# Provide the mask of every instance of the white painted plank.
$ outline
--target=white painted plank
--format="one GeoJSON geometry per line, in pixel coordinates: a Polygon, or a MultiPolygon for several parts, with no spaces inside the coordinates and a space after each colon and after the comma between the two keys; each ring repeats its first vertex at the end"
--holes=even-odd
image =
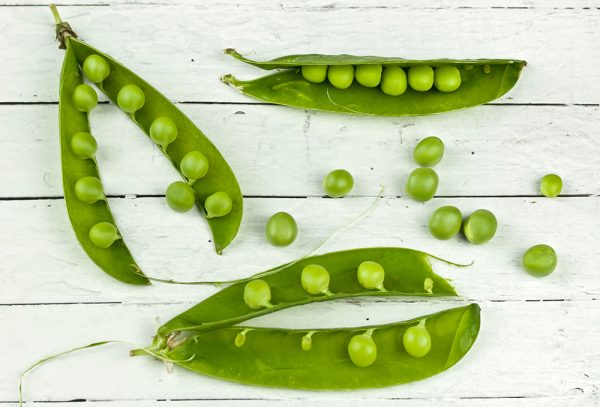
{"type": "MultiPolygon", "coordinates": [[[[333,168],[347,168],[356,178],[354,196],[376,196],[382,183],[388,196],[404,195],[404,179],[416,165],[412,159],[412,151],[419,139],[436,134],[446,142],[446,157],[436,168],[441,178],[438,196],[539,195],[539,180],[546,172],[556,172],[564,178],[564,194],[600,194],[600,140],[598,136],[600,107],[484,106],[454,114],[400,119],[345,117],[322,113],[311,113],[274,106],[180,105],[183,109],[217,146],[234,169],[244,194],[254,196],[318,196],[322,194],[322,178],[333,168]]],[[[0,106],[0,122],[3,129],[0,136],[0,148],[4,153],[0,165],[0,173],[12,175],[0,177],[0,197],[62,196],[62,190],[56,106],[0,106]]],[[[98,160],[107,193],[115,195],[136,194],[163,194],[168,184],[178,178],[177,173],[143,133],[112,105],[101,105],[91,114],[93,131],[99,142],[98,160]]]]}
{"type": "MultiPolygon", "coordinates": [[[[263,75],[261,70],[247,66],[221,53],[223,48],[234,47],[259,59],[266,59],[292,53],[352,53],[427,58],[441,57],[460,58],[520,58],[529,62],[520,82],[500,103],[537,103],[600,104],[600,82],[597,67],[600,62],[598,20],[598,8],[581,8],[589,3],[572,3],[564,8],[442,8],[427,6],[369,7],[329,7],[329,3],[318,3],[314,8],[282,7],[277,1],[258,8],[254,2],[242,4],[211,2],[200,6],[172,5],[146,7],[131,5],[104,7],[64,7],[63,16],[84,39],[123,62],[175,100],[245,102],[249,99],[220,83],[219,76],[234,72],[244,79],[263,75]]],[[[0,11],[0,22],[8,36],[0,45],[0,54],[3,59],[3,78],[8,78],[0,89],[0,101],[19,102],[55,101],[62,55],[53,40],[53,26],[50,12],[45,7],[3,7],[0,11]]]]}
{"type": "MultiPolygon", "coordinates": [[[[369,217],[338,234],[318,252],[326,252],[360,247],[397,246],[419,249],[452,260],[465,263],[475,260],[473,267],[464,270],[436,263],[440,274],[452,278],[459,292],[467,298],[477,300],[581,299],[600,297],[600,280],[598,276],[600,225],[595,214],[600,212],[600,198],[545,199],[500,198],[492,199],[437,199],[425,205],[403,199],[384,199],[369,217]],[[466,214],[481,207],[491,209],[499,218],[499,230],[494,240],[485,245],[475,247],[460,237],[447,241],[438,241],[429,234],[426,226],[429,214],[444,203],[456,205],[466,214]],[[527,248],[537,243],[547,243],[556,248],[560,265],[553,275],[543,279],[532,278],[521,269],[520,257],[527,248]]],[[[357,198],[338,200],[317,198],[301,199],[247,199],[245,217],[238,237],[222,256],[215,255],[205,221],[195,213],[180,214],[171,212],[162,198],[110,199],[121,232],[141,267],[150,275],[181,280],[224,280],[244,277],[292,260],[308,253],[335,230],[349,223],[372,204],[373,198],[357,198]],[[299,238],[288,248],[276,248],[268,245],[264,237],[264,225],[269,216],[280,210],[291,212],[299,224],[299,238]]],[[[214,292],[214,288],[157,284],[153,287],[130,287],[105,276],[85,255],[78,245],[71,230],[62,200],[0,201],[0,223],[3,231],[1,241],[3,258],[0,282],[1,303],[96,302],[177,302],[201,299],[214,292]]]]}
{"type": "MultiPolygon", "coordinates": [[[[29,376],[26,383],[26,398],[40,401],[82,399],[97,400],[182,399],[268,399],[351,400],[358,402],[363,399],[439,399],[505,397],[573,397],[591,406],[599,391],[600,369],[600,351],[597,344],[600,339],[600,303],[596,301],[572,301],[568,302],[528,302],[482,303],[482,325],[479,337],[473,348],[459,364],[442,374],[421,382],[381,389],[346,392],[312,392],[245,386],[209,378],[179,369],[168,375],[160,362],[144,357],[132,359],[127,356],[128,346],[116,345],[82,352],[44,366],[29,376]]],[[[122,339],[144,344],[154,331],[154,316],[165,317],[182,309],[180,305],[73,305],[41,307],[17,306],[0,308],[0,317],[8,335],[1,335],[4,367],[0,382],[0,400],[15,400],[18,372],[43,355],[101,339],[122,339]]],[[[420,315],[457,305],[443,302],[413,304],[368,301],[357,303],[322,304],[283,311],[256,320],[254,325],[267,326],[302,327],[358,325],[366,322],[375,324],[420,315]]]]}

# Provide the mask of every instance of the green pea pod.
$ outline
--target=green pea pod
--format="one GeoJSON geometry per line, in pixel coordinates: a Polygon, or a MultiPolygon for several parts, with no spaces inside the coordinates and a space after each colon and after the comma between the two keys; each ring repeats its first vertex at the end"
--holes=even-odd
{"type": "Polygon", "coordinates": [[[239,80],[231,75],[225,75],[222,80],[242,93],[267,102],[307,109],[359,114],[387,116],[425,115],[461,109],[486,103],[498,98],[506,93],[515,85],[526,62],[519,60],[490,59],[464,60],[439,59],[433,60],[413,60],[391,57],[310,54],[285,56],[264,62],[255,61],[244,57],[231,48],[224,52],[239,60],[266,70],[281,69],[282,71],[253,80],[245,81],[239,80]],[[334,66],[339,65],[375,65],[407,68],[419,65],[438,67],[444,65],[454,66],[460,70],[461,83],[459,88],[451,92],[442,92],[434,89],[424,92],[419,92],[409,88],[399,96],[388,95],[376,87],[363,87],[355,81],[346,89],[338,89],[327,82],[315,83],[307,81],[300,71],[301,66],[318,65],[334,66]]]}
{"type": "Polygon", "coordinates": [[[77,181],[85,177],[93,177],[100,179],[97,163],[94,157],[81,158],[75,155],[71,145],[72,137],[78,133],[90,131],[87,113],[77,109],[73,101],[73,96],[75,88],[83,83],[70,36],[65,42],[66,50],[60,81],[59,116],[62,171],[65,202],[71,224],[78,240],[87,255],[105,272],[119,281],[130,284],[142,285],[151,283],[141,273],[125,243],[121,238],[114,241],[109,247],[103,248],[93,243],[89,235],[90,229],[99,222],[106,222],[116,225],[108,203],[101,191],[98,201],[86,203],[76,197],[75,186],[77,181]]]}
{"type": "Polygon", "coordinates": [[[293,306],[322,301],[361,296],[458,296],[448,281],[434,273],[429,260],[432,256],[426,253],[410,249],[388,247],[390,248],[366,248],[335,252],[306,258],[255,275],[247,279],[239,280],[174,318],[159,328],[155,343],[163,342],[175,333],[181,331],[203,331],[239,323],[245,320],[293,306]],[[314,264],[324,267],[329,275],[329,283],[323,293],[313,295],[306,291],[301,282],[302,273],[305,266],[314,264]],[[366,261],[378,262],[383,268],[385,275],[382,289],[368,289],[361,285],[357,277],[357,270],[360,264],[366,261]],[[245,300],[245,288],[248,283],[257,280],[264,281],[270,290],[270,302],[256,309],[251,308],[245,300]]]}
{"type": "MultiPolygon", "coordinates": [[[[127,85],[137,91],[135,97],[133,110],[128,115],[149,137],[151,125],[156,118],[169,118],[176,126],[176,137],[160,148],[184,178],[180,168],[181,161],[188,153],[199,151],[207,158],[210,167],[200,180],[188,180],[194,192],[196,204],[206,218],[212,233],[216,251],[220,254],[229,245],[236,235],[240,227],[243,209],[243,198],[239,185],[231,168],[214,145],[195,125],[192,121],[161,93],[133,72],[109,56],[77,39],[69,26],[67,37],[78,64],[84,67],[84,62],[88,56],[94,55],[101,58],[108,64],[109,72],[106,77],[96,84],[103,93],[114,103],[121,106],[117,99],[120,90],[127,85]],[[232,204],[230,211],[223,215],[208,217],[203,205],[208,197],[218,192],[225,193],[231,198],[232,204]]],[[[63,22],[53,8],[57,22],[57,38],[64,44],[65,39],[64,32],[69,25],[63,22]]]]}
{"type": "MultiPolygon", "coordinates": [[[[229,327],[192,334],[170,347],[166,345],[157,351],[157,355],[193,371],[226,380],[247,384],[298,389],[333,390],[383,387],[425,379],[446,370],[458,362],[469,350],[477,338],[480,327],[480,308],[476,303],[466,306],[447,310],[408,321],[382,325],[351,328],[303,330],[265,328],[229,327]],[[425,356],[417,358],[409,355],[403,347],[403,336],[407,329],[424,320],[430,336],[431,348],[425,356]],[[371,337],[376,347],[376,357],[373,363],[366,367],[358,367],[351,359],[348,348],[351,338],[366,333],[371,337]]],[[[145,354],[140,350],[133,354],[145,354]]]]}

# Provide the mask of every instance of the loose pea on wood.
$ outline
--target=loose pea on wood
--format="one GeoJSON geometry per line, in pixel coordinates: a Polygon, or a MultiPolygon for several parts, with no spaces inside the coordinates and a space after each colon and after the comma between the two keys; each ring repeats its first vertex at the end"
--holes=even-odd
{"type": "Polygon", "coordinates": [[[473,212],[465,221],[463,227],[463,231],[466,238],[473,244],[484,244],[491,240],[494,236],[497,230],[497,219],[491,211],[484,209],[480,209],[473,212]]]}
{"type": "Polygon", "coordinates": [[[529,248],[524,254],[522,258],[522,265],[526,272],[535,277],[544,277],[552,273],[555,269],[557,265],[557,254],[551,246],[544,244],[539,244],[529,248]]]}
{"type": "Polygon", "coordinates": [[[431,200],[435,195],[439,182],[439,178],[437,174],[433,169],[426,167],[414,169],[408,176],[405,186],[405,191],[409,197],[417,201],[423,202],[431,200]]]}
{"type": "Polygon", "coordinates": [[[275,246],[287,246],[294,242],[298,233],[298,228],[295,219],[289,213],[281,211],[283,212],[278,212],[271,216],[267,222],[265,228],[265,235],[268,242],[275,246]]]}
{"type": "Polygon", "coordinates": [[[331,197],[336,198],[340,198],[346,196],[352,189],[354,185],[354,180],[351,174],[347,170],[343,169],[336,169],[327,174],[323,181],[323,188],[326,194],[331,197]]]}

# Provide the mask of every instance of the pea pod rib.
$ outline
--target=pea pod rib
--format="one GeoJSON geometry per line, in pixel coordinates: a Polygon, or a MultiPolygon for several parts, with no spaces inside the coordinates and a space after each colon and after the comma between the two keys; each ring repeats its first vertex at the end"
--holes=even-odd
{"type": "Polygon", "coordinates": [[[159,329],[154,343],[163,342],[175,333],[182,331],[203,331],[239,323],[254,317],[290,307],[313,302],[360,296],[458,296],[448,281],[434,273],[429,260],[431,256],[426,253],[410,249],[389,247],[380,248],[376,247],[333,252],[306,258],[256,275],[249,279],[234,283],[167,322],[159,329]],[[329,294],[310,295],[301,284],[301,276],[303,268],[311,263],[325,267],[330,274],[329,294]],[[360,285],[357,279],[357,268],[363,261],[373,261],[379,263],[385,271],[384,291],[375,289],[369,290],[360,285]],[[271,291],[271,306],[253,310],[244,300],[244,289],[247,283],[259,279],[267,283],[271,291]],[[426,279],[430,279],[431,287],[429,292],[426,285],[426,279]]]}
{"type": "Polygon", "coordinates": [[[286,56],[263,62],[251,60],[242,56],[233,49],[228,49],[224,52],[244,62],[266,70],[281,69],[279,72],[253,80],[244,81],[236,78],[232,75],[223,75],[222,80],[244,94],[271,103],[316,110],[344,113],[388,116],[425,115],[461,109],[486,103],[498,98],[506,93],[515,85],[526,62],[521,60],[495,59],[455,60],[450,59],[412,60],[401,58],[367,56],[310,54],[286,56]],[[453,92],[441,92],[434,89],[426,92],[419,92],[409,88],[400,96],[392,96],[384,93],[376,87],[363,87],[355,81],[347,89],[338,89],[327,82],[315,83],[307,81],[300,72],[301,66],[314,65],[374,65],[406,67],[424,65],[435,67],[449,65],[457,67],[460,72],[461,86],[453,92]]]}
{"type": "Polygon", "coordinates": [[[61,74],[59,106],[59,126],[61,153],[62,174],[65,202],[69,218],[78,241],[90,259],[109,275],[122,282],[137,285],[145,285],[151,283],[143,276],[123,239],[118,239],[107,248],[97,247],[91,240],[89,236],[90,229],[98,222],[107,222],[116,225],[107,200],[99,200],[93,203],[86,203],[81,201],[76,197],[74,188],[78,179],[90,176],[100,179],[97,163],[94,158],[78,158],[71,149],[71,139],[76,133],[90,131],[87,113],[79,111],[74,105],[72,98],[74,89],[83,82],[72,45],[71,36],[66,41],[66,51],[61,74]]]}
{"type": "Polygon", "coordinates": [[[243,198],[239,185],[233,172],[229,165],[214,145],[190,119],[169,100],[157,90],[133,72],[108,55],[77,39],[72,39],[72,44],[79,64],[82,65],[86,57],[93,54],[102,56],[109,64],[111,73],[102,83],[101,90],[113,103],[117,104],[117,94],[122,87],[129,84],[133,84],[141,88],[145,96],[145,103],[141,109],[136,112],[134,121],[149,137],[149,131],[152,121],[158,117],[163,116],[170,117],[178,126],[178,137],[170,143],[164,152],[181,175],[179,165],[184,156],[189,152],[194,150],[201,151],[209,160],[210,168],[205,176],[193,183],[192,187],[196,196],[196,205],[206,217],[203,204],[207,197],[218,191],[226,192],[231,198],[233,203],[232,211],[227,215],[222,217],[207,218],[208,223],[212,233],[216,251],[221,254],[224,248],[228,246],[236,235],[240,227],[243,210],[243,198]]]}
{"type": "Polygon", "coordinates": [[[480,308],[476,303],[406,321],[383,325],[332,329],[297,330],[266,328],[228,327],[192,335],[171,348],[167,346],[158,351],[159,355],[187,369],[222,379],[247,384],[275,387],[318,390],[334,390],[383,387],[425,379],[446,370],[458,362],[469,350],[477,338],[480,327],[480,308]],[[352,336],[368,331],[377,347],[377,357],[374,363],[367,367],[359,367],[353,364],[348,353],[348,345],[352,336]],[[405,331],[424,319],[431,338],[431,349],[426,356],[419,358],[412,357],[403,349],[402,340],[405,331]],[[308,334],[311,342],[309,349],[304,350],[301,343],[308,334]]]}

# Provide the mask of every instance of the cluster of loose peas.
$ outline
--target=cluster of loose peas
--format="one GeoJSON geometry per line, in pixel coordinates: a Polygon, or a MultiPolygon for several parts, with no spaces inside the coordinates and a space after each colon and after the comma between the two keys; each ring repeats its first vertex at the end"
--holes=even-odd
{"type": "MultiPolygon", "coordinates": [[[[368,329],[365,333],[359,334],[352,337],[348,344],[348,353],[351,360],[356,366],[365,367],[372,365],[377,357],[377,348],[372,336],[374,329],[368,329]]],[[[328,270],[320,264],[309,264],[304,267],[301,273],[300,281],[303,288],[309,295],[335,295],[329,290],[330,278],[328,270]]],[[[432,343],[430,335],[425,326],[425,320],[421,320],[417,325],[409,327],[405,332],[402,340],[404,349],[411,357],[420,358],[426,356],[430,351],[432,343]]],[[[265,280],[257,279],[246,283],[243,294],[243,299],[247,306],[254,310],[273,307],[271,300],[271,290],[269,285],[265,280]]],[[[359,284],[367,290],[377,290],[385,292],[384,284],[385,276],[385,270],[379,263],[372,261],[364,261],[358,265],[356,276],[359,284]]],[[[312,349],[312,337],[317,331],[309,331],[302,339],[300,345],[305,352],[312,349]]],[[[252,329],[245,329],[238,334],[235,339],[235,345],[240,348],[245,342],[245,335],[252,329]]],[[[433,280],[427,277],[424,282],[424,290],[431,294],[433,286],[433,280]]]]}
{"type": "MultiPolygon", "coordinates": [[[[178,181],[173,183],[167,188],[166,199],[169,206],[178,211],[188,211],[195,205],[195,195],[191,185],[197,180],[205,176],[208,171],[209,165],[207,157],[200,151],[190,151],[184,156],[179,165],[181,172],[187,179],[188,183],[178,181]]],[[[168,145],[177,138],[177,126],[171,118],[163,116],[153,120],[149,130],[150,137],[166,154],[168,145]]],[[[135,113],[145,105],[145,94],[137,85],[127,84],[120,89],[117,96],[117,105],[135,120],[135,113]]],[[[90,204],[106,199],[103,190],[101,182],[97,177],[87,176],[77,180],[74,189],[75,195],[80,201],[90,204]]],[[[101,56],[93,54],[84,59],[83,72],[86,78],[92,82],[101,85],[110,73],[110,67],[107,61],[101,56]]],[[[102,248],[107,248],[120,238],[116,226],[109,222],[99,222],[90,228],[89,237],[93,244],[102,248]]],[[[95,159],[97,148],[97,143],[94,137],[86,132],[79,132],[73,136],[70,143],[73,154],[80,159],[95,159]]],[[[227,193],[219,191],[207,197],[204,203],[207,218],[226,216],[232,210],[232,201],[227,193]]],[[[88,114],[96,107],[98,100],[95,90],[87,84],[80,84],[73,91],[72,100],[75,107],[79,110],[88,114]]]]}
{"type": "Polygon", "coordinates": [[[356,80],[360,85],[371,88],[379,87],[383,93],[393,96],[398,96],[404,93],[408,87],[418,92],[426,92],[434,87],[441,92],[454,92],[460,87],[461,81],[460,69],[451,65],[443,65],[436,68],[426,65],[412,65],[406,72],[401,66],[383,66],[379,64],[362,64],[357,66],[349,65],[306,65],[301,68],[302,75],[308,82],[321,83],[327,79],[330,84],[339,89],[346,89],[356,80]]]}

